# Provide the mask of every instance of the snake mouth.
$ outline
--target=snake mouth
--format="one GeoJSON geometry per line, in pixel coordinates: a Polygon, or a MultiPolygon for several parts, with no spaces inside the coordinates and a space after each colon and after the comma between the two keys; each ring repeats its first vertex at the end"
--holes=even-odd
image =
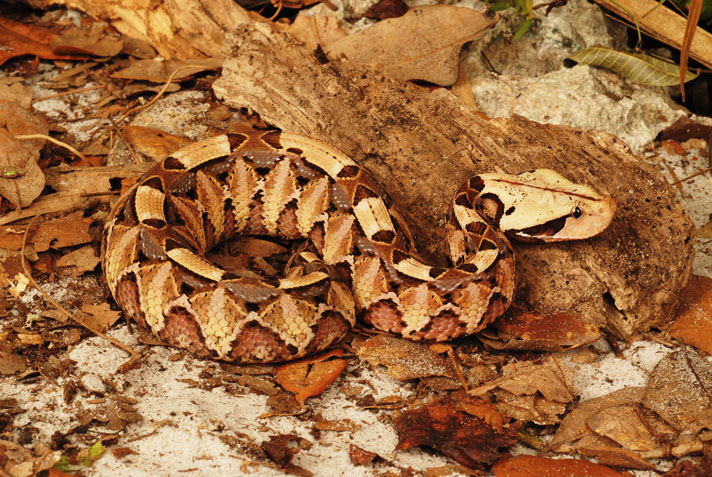
{"type": "Polygon", "coordinates": [[[556,236],[566,227],[568,216],[564,216],[545,222],[545,223],[523,229],[507,231],[507,235],[520,241],[527,242],[539,242],[543,241],[547,242],[567,240],[570,238],[556,236]]]}

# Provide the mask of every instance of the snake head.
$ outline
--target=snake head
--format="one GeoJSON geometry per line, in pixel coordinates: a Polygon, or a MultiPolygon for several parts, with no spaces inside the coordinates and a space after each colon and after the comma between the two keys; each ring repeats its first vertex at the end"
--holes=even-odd
{"type": "Polygon", "coordinates": [[[615,200],[610,196],[599,192],[587,185],[573,183],[554,171],[546,169],[539,169],[513,176],[501,174],[484,174],[480,176],[485,184],[479,195],[483,201],[490,200],[498,201],[499,226],[508,236],[524,241],[544,241],[549,242],[590,238],[601,232],[611,223],[616,207],[615,200]]]}

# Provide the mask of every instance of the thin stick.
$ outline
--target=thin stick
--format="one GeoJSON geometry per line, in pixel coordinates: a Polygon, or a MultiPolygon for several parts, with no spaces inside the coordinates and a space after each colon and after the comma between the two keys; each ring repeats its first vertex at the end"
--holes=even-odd
{"type": "Polygon", "coordinates": [[[197,68],[202,68],[201,66],[195,65],[185,65],[178,68],[171,74],[161,90],[148,102],[145,104],[138,106],[132,110],[125,111],[118,120],[117,123],[121,123],[126,117],[132,114],[147,108],[157,101],[165,92],[168,88],[172,82],[177,73],[184,69],[197,68]]]}
{"type": "Polygon", "coordinates": [[[136,164],[140,164],[143,162],[137,156],[133,148],[130,144],[126,139],[122,132],[112,118],[108,118],[111,123],[113,128],[119,137],[124,143],[136,164]]]}
{"type": "Polygon", "coordinates": [[[45,292],[37,283],[32,276],[30,267],[24,252],[29,231],[34,222],[38,216],[34,216],[30,221],[23,235],[21,254],[21,261],[24,272],[34,287],[38,289],[43,296],[48,301],[54,306],[63,314],[76,323],[108,341],[121,349],[128,352],[133,356],[137,356],[139,354],[128,346],[118,341],[99,331],[92,329],[84,320],[77,317],[72,314],[45,292]]]}
{"type": "Polygon", "coordinates": [[[677,185],[687,181],[698,176],[709,172],[712,171],[712,168],[709,168],[702,170],[682,179],[679,179],[671,184],[672,185],[677,185]]]}
{"type": "Polygon", "coordinates": [[[92,86],[83,88],[70,91],[66,91],[46,96],[38,98],[32,100],[32,103],[35,103],[67,95],[75,94],[93,90],[98,89],[105,88],[105,85],[96,85],[92,86]]]}
{"type": "Polygon", "coordinates": [[[43,139],[51,142],[65,148],[76,155],[81,159],[88,163],[87,158],[80,152],[70,145],[46,135],[42,134],[29,134],[27,135],[21,135],[13,136],[17,139],[43,139]]]}

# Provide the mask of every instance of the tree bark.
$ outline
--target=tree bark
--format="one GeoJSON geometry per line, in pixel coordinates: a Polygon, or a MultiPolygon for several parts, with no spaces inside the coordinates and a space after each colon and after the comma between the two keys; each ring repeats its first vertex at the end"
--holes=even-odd
{"type": "Polygon", "coordinates": [[[328,61],[319,50],[311,51],[290,35],[275,30],[269,23],[249,23],[240,24],[224,44],[225,63],[222,77],[213,85],[216,95],[234,108],[246,107],[259,113],[262,119],[282,129],[318,138],[339,148],[365,167],[391,196],[410,225],[422,255],[436,264],[444,264],[444,225],[452,193],[471,175],[501,168],[511,174],[535,168],[551,168],[578,182],[590,183],[611,193],[619,206],[612,225],[600,236],[584,241],[549,244],[514,244],[517,253],[518,279],[516,306],[536,312],[570,311],[579,313],[623,339],[667,321],[675,310],[679,291],[691,274],[693,226],[660,173],[631,153],[625,144],[609,134],[536,123],[521,117],[491,120],[465,107],[450,91],[440,88],[434,90],[393,80],[365,67],[342,61],[328,61]]]}

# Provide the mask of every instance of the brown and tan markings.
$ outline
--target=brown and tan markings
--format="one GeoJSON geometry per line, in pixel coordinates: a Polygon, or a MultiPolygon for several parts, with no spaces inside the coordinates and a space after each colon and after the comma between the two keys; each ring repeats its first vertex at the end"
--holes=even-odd
{"type": "Polygon", "coordinates": [[[589,187],[571,183],[553,171],[537,170],[514,176],[498,173],[474,176],[456,192],[447,226],[447,243],[453,267],[435,268],[419,260],[406,225],[367,173],[343,153],[319,141],[285,132],[221,135],[184,147],[153,167],[117,203],[106,226],[102,244],[102,265],[112,294],[126,314],[170,344],[215,359],[246,362],[284,361],[317,352],[339,341],[351,329],[357,316],[376,328],[415,340],[446,340],[478,332],[503,313],[511,302],[515,284],[513,252],[505,234],[528,240],[565,240],[591,237],[604,229],[611,221],[615,207],[613,200],[589,187]],[[278,279],[255,268],[227,270],[205,258],[211,249],[242,236],[268,237],[281,242],[298,241],[278,279]]]}

